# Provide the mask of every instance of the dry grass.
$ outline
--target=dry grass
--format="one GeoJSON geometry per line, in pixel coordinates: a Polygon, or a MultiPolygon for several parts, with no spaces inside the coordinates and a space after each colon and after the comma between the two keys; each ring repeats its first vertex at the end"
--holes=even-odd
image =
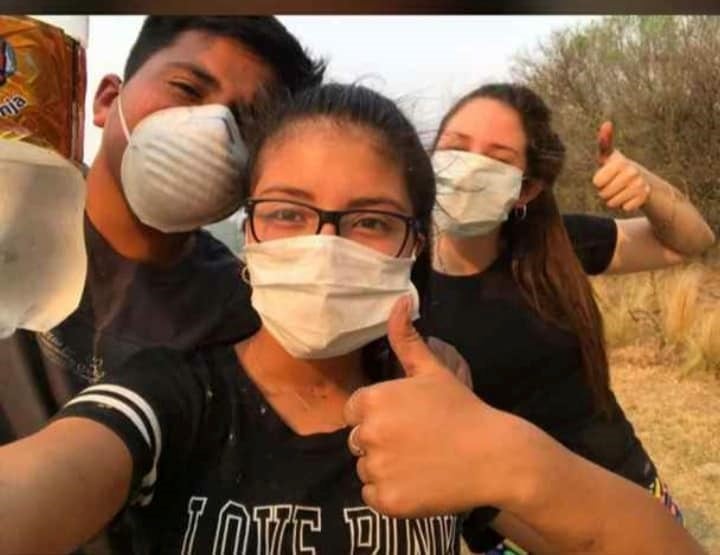
{"type": "Polygon", "coordinates": [[[691,341],[691,337],[694,322],[697,320],[699,291],[704,271],[703,266],[695,265],[684,268],[669,270],[658,292],[658,303],[660,307],[662,330],[666,341],[675,346],[687,346],[691,341]]]}
{"type": "Polygon", "coordinates": [[[610,350],[613,386],[626,413],[684,511],[688,528],[711,553],[720,553],[720,419],[720,265],[701,265],[695,264],[662,271],[625,276],[609,276],[595,279],[593,284],[605,318],[606,336],[610,350]]]}
{"type": "Polygon", "coordinates": [[[715,375],[720,371],[720,266],[693,264],[667,270],[624,276],[606,276],[594,279],[593,284],[599,304],[603,313],[607,343],[610,349],[643,343],[649,338],[659,341],[659,346],[666,358],[683,375],[700,370],[715,375]]]}
{"type": "Polygon", "coordinates": [[[656,342],[650,344],[623,347],[615,350],[611,357],[614,389],[622,406],[640,438],[684,513],[688,530],[712,553],[720,553],[720,423],[720,385],[714,377],[707,374],[697,373],[688,378],[684,378],[667,365],[656,342]]]}
{"type": "Polygon", "coordinates": [[[711,372],[716,376],[720,376],[720,310],[716,310],[703,319],[700,329],[699,339],[697,343],[697,347],[700,353],[704,370],[711,372]]]}
{"type": "Polygon", "coordinates": [[[657,332],[657,327],[659,323],[657,319],[658,308],[655,303],[657,285],[654,276],[649,274],[638,274],[635,279],[630,280],[614,277],[595,279],[593,283],[599,305],[602,311],[606,338],[608,345],[612,347],[619,347],[631,344],[649,334],[657,332]]]}

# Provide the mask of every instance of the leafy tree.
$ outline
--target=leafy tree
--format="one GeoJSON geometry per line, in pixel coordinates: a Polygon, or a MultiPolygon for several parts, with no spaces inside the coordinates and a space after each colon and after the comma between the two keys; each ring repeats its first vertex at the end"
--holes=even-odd
{"type": "Polygon", "coordinates": [[[604,211],[590,182],[596,168],[596,133],[601,122],[608,118],[615,123],[615,146],[632,158],[664,177],[684,191],[697,204],[716,230],[720,224],[720,16],[611,16],[586,25],[566,29],[555,33],[535,50],[518,56],[512,68],[513,78],[526,83],[544,97],[554,111],[556,126],[568,148],[566,168],[555,190],[564,209],[597,212],[604,211]]]}

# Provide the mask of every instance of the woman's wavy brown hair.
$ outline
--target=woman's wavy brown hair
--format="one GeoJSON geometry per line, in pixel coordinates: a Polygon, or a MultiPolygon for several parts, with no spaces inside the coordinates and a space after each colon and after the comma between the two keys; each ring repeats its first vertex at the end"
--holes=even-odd
{"type": "Polygon", "coordinates": [[[542,185],[541,193],[527,205],[526,216],[520,218],[512,214],[503,226],[502,234],[511,252],[513,276],[529,304],[544,318],[575,334],[579,340],[586,381],[591,389],[598,409],[606,413],[609,408],[610,394],[608,362],[604,338],[602,318],[589,281],[574,251],[558,208],[553,192],[553,186],[562,169],[565,157],[565,147],[557,133],[552,129],[551,112],[540,96],[526,86],[509,83],[498,83],[485,85],[468,93],[457,102],[443,118],[435,142],[435,147],[449,120],[469,103],[479,98],[489,98],[500,102],[515,110],[521,119],[527,142],[525,179],[542,185]]]}

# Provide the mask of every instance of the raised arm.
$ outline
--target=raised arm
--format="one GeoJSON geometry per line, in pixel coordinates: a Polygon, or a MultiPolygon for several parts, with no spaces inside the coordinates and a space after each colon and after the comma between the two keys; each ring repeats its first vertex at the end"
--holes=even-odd
{"type": "Polygon", "coordinates": [[[369,505],[388,515],[406,517],[453,513],[488,505],[514,515],[543,538],[555,553],[595,555],[620,553],[701,554],[703,550],[654,498],[641,488],[570,452],[527,421],[492,408],[479,399],[444,368],[428,349],[410,323],[406,307],[397,306],[389,322],[390,342],[409,377],[361,388],[348,401],[346,416],[348,423],[356,427],[350,435],[351,451],[360,454],[357,469],[363,484],[363,497],[369,505]]]}
{"type": "MultiPolygon", "coordinates": [[[[62,408],[55,421],[34,435],[0,449],[0,555],[64,553],[83,543],[102,529],[125,504],[145,506],[153,502],[160,460],[172,460],[177,468],[182,467],[198,436],[207,398],[205,393],[213,387],[206,365],[192,363],[184,355],[165,349],[154,349],[140,352],[98,384],[86,388],[62,408]]],[[[172,474],[162,477],[172,483],[172,474]]]]}
{"type": "Polygon", "coordinates": [[[631,212],[639,209],[645,217],[617,219],[618,239],[614,255],[608,268],[607,273],[623,273],[655,269],[678,263],[689,257],[701,254],[715,242],[715,234],[700,213],[684,194],[668,182],[613,148],[613,128],[611,122],[606,122],[601,126],[598,137],[600,169],[595,174],[593,182],[608,208],[631,212]]]}
{"type": "Polygon", "coordinates": [[[33,435],[0,448],[0,555],[67,553],[91,538],[103,528],[123,506],[128,494],[132,472],[132,464],[130,454],[123,441],[107,427],[91,420],[82,418],[67,418],[52,423],[33,435]]]}

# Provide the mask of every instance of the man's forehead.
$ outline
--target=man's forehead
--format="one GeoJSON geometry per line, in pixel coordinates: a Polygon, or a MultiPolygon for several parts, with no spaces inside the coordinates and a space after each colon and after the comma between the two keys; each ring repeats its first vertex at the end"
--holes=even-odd
{"type": "Polygon", "coordinates": [[[275,79],[274,72],[267,62],[246,45],[238,39],[199,30],[190,30],[180,33],[172,43],[157,52],[150,60],[158,71],[177,69],[195,70],[212,77],[219,82],[244,77],[244,80],[252,79],[259,85],[267,85],[275,79]]]}

